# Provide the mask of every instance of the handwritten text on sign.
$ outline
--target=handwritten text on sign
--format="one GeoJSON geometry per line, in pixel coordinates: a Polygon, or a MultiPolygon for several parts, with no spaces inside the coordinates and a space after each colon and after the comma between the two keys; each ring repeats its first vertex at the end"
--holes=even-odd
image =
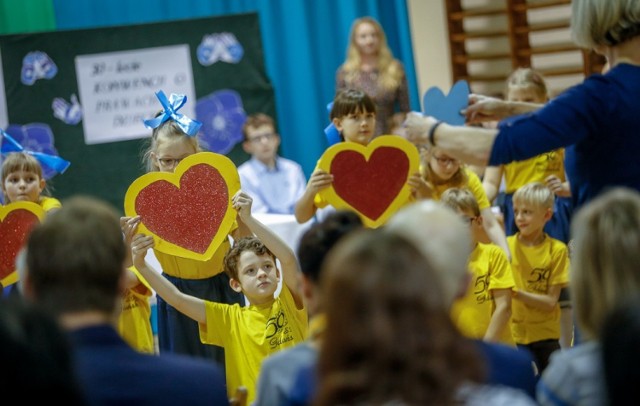
{"type": "Polygon", "coordinates": [[[161,108],[154,92],[162,89],[166,94],[178,93],[187,95],[188,102],[179,112],[195,118],[195,95],[190,53],[188,45],[172,46],[117,52],[76,56],[75,60],[80,100],[84,113],[83,126],[86,144],[95,144],[139,138],[149,136],[150,131],[144,127],[142,120],[152,118],[161,108]]]}

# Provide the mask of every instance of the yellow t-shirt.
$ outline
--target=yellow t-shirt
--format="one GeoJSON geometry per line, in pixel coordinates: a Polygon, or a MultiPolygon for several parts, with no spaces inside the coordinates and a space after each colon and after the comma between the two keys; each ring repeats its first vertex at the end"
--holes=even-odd
{"type": "MultiPolygon", "coordinates": [[[[465,167],[461,168],[464,170],[468,178],[468,183],[465,187],[471,191],[475,198],[478,204],[480,210],[490,207],[490,204],[487,197],[481,182],[479,178],[476,173],[472,171],[465,167]]],[[[434,187],[433,196],[433,200],[440,200],[442,194],[448,189],[452,187],[450,184],[444,183],[445,184],[435,185],[434,187]]]]}
{"type": "Polygon", "coordinates": [[[58,199],[52,197],[48,197],[42,196],[39,203],[45,212],[48,212],[54,209],[62,208],[61,203],[58,199]]]}
{"type": "Polygon", "coordinates": [[[155,255],[162,268],[163,272],[171,276],[178,277],[184,279],[203,279],[212,277],[224,271],[223,259],[230,247],[230,243],[227,238],[215,252],[211,259],[207,261],[200,261],[192,259],[184,258],[164,253],[154,249],[155,255]]]}
{"type": "MultiPolygon", "coordinates": [[[[522,291],[540,294],[546,294],[551,286],[557,285],[564,286],[569,282],[568,270],[569,266],[569,258],[566,244],[547,235],[542,243],[536,246],[525,246],[518,241],[518,232],[514,235],[506,238],[512,257],[511,264],[516,288],[522,291]]],[[[525,304],[519,300],[512,300],[512,316],[511,327],[514,340],[519,344],[529,344],[533,342],[550,339],[560,339],[560,309],[558,303],[551,312],[546,312],[525,304]]]]}
{"type": "Polygon", "coordinates": [[[124,294],[122,301],[122,311],[119,317],[117,327],[120,334],[126,342],[139,351],[147,353],[154,353],[154,346],[153,335],[150,318],[151,314],[150,304],[148,299],[152,295],[152,291],[145,279],[139,273],[134,267],[128,268],[134,272],[140,282],[137,286],[132,289],[127,289],[124,294]]]}
{"type": "MultiPolygon", "coordinates": [[[[495,289],[511,289],[515,285],[510,265],[504,251],[495,245],[478,243],[470,256],[469,269],[472,275],[472,279],[465,296],[457,300],[453,305],[451,314],[455,323],[464,336],[476,339],[482,339],[486,332],[495,308],[492,292],[495,289]]],[[[507,325],[500,338],[501,343],[514,345],[509,325],[507,325]]]]}
{"type": "Polygon", "coordinates": [[[505,179],[505,192],[512,195],[519,188],[530,182],[544,182],[548,176],[554,175],[561,179],[561,181],[565,182],[564,157],[564,149],[559,149],[522,161],[515,161],[503,166],[503,171],[505,179]]]}
{"type": "Polygon", "coordinates": [[[224,347],[228,397],[233,395],[237,387],[244,386],[248,388],[248,404],[252,403],[256,395],[256,384],[262,361],[265,357],[278,351],[295,345],[305,340],[308,333],[308,321],[306,308],[298,309],[287,286],[283,284],[281,293],[272,303],[264,305],[251,305],[244,307],[214,302],[205,301],[207,323],[199,325],[201,342],[224,347]]]}

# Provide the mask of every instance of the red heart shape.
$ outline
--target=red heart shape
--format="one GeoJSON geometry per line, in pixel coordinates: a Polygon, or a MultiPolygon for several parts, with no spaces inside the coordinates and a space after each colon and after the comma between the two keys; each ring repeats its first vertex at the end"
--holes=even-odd
{"type": "Polygon", "coordinates": [[[402,188],[407,182],[410,163],[406,154],[401,149],[390,147],[378,147],[371,155],[368,162],[363,155],[355,151],[346,150],[336,154],[331,163],[330,172],[334,175],[333,188],[342,199],[370,219],[377,220],[392,203],[402,188]]]}
{"type": "Polygon", "coordinates": [[[210,165],[202,164],[197,164],[185,171],[180,180],[179,188],[167,181],[162,180],[149,184],[140,191],[135,201],[135,209],[148,229],[162,239],[200,254],[205,253],[219,229],[227,210],[229,197],[227,191],[225,180],[218,170],[210,165]]]}
{"type": "Polygon", "coordinates": [[[17,209],[8,213],[4,219],[0,219],[0,279],[4,278],[13,272],[15,268],[15,259],[18,253],[26,241],[31,229],[40,221],[37,215],[32,212],[25,209],[17,209]]]}

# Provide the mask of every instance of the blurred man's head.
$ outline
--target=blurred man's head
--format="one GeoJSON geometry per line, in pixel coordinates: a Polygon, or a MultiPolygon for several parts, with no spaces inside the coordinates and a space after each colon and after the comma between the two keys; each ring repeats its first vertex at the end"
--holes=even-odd
{"type": "Polygon", "coordinates": [[[457,297],[465,292],[469,281],[468,259],[472,249],[471,237],[469,228],[455,212],[439,203],[431,200],[423,200],[405,207],[395,214],[387,223],[386,228],[403,236],[414,243],[430,262],[441,279],[441,283],[445,290],[444,296],[450,306],[457,297]]]}

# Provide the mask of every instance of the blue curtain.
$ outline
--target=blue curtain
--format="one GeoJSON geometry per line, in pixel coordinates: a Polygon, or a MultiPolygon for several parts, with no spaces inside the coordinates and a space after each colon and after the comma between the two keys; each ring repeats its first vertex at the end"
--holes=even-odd
{"type": "Polygon", "coordinates": [[[53,0],[57,29],[61,30],[134,24],[252,12],[259,13],[267,71],[275,89],[279,131],[282,136],[282,155],[298,161],[308,176],[327,145],[323,130],[329,122],[325,105],[332,100],[335,90],[335,71],[344,60],[350,27],[355,18],[368,15],[377,19],[383,26],[394,55],[404,63],[407,71],[412,109],[419,110],[419,98],[412,51],[407,5],[405,0],[185,0],[178,1],[160,0],[121,0],[99,1],[75,0],[53,0]]]}

